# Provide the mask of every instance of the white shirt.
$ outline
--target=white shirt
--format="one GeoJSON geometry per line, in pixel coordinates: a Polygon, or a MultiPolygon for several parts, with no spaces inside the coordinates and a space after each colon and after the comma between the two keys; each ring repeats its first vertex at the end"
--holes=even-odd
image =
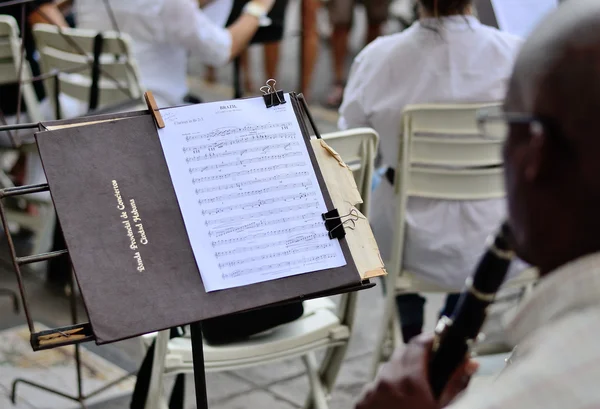
{"type": "MultiPolygon", "coordinates": [[[[180,104],[188,91],[187,82],[187,68],[188,54],[193,53],[201,57],[207,65],[220,66],[226,64],[229,60],[231,48],[231,37],[228,31],[212,22],[199,8],[197,1],[193,0],[109,0],[116,19],[119,30],[130,35],[133,41],[132,47],[140,72],[142,85],[153,92],[158,104],[162,106],[180,104]]],[[[102,31],[115,30],[103,0],[77,0],[75,4],[78,27],[102,31]]]]}
{"type": "MultiPolygon", "coordinates": [[[[401,33],[376,39],[355,58],[345,92],[338,125],[342,129],[366,126],[374,128],[380,134],[380,150],[383,162],[389,166],[397,166],[401,115],[405,105],[419,103],[466,103],[499,101],[503,99],[514,60],[523,40],[483,25],[473,16],[451,16],[440,20],[424,19],[401,33]]],[[[444,201],[410,197],[407,206],[405,246],[403,263],[405,268],[423,278],[448,287],[460,289],[484,250],[485,238],[496,230],[505,215],[505,200],[469,201],[444,201]]],[[[390,259],[395,215],[395,200],[391,184],[384,179],[374,193],[371,221],[383,258],[390,259]]]]}
{"type": "Polygon", "coordinates": [[[451,409],[577,409],[600,408],[600,389],[597,384],[600,377],[600,350],[598,343],[600,334],[600,253],[596,253],[574,261],[558,269],[542,279],[529,299],[521,307],[506,331],[511,341],[517,344],[517,355],[495,381],[467,391],[464,396],[451,405],[451,409]]]}

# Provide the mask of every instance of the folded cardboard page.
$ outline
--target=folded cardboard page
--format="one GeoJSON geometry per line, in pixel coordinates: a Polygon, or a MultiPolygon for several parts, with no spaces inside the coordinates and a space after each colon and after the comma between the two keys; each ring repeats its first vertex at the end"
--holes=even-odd
{"type": "Polygon", "coordinates": [[[350,250],[359,273],[364,280],[387,274],[368,220],[356,207],[362,200],[354,179],[352,172],[339,155],[321,139],[312,139],[311,143],[332,200],[335,207],[341,215],[347,215],[351,218],[341,219],[342,224],[345,220],[352,220],[352,226],[346,229],[346,237],[350,250]]]}

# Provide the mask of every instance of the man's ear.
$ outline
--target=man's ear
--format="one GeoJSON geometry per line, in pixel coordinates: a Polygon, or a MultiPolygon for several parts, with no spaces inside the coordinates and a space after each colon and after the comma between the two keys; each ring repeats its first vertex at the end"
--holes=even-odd
{"type": "Polygon", "coordinates": [[[538,180],[544,172],[547,162],[550,158],[547,157],[548,153],[548,145],[547,135],[543,127],[540,123],[532,123],[530,126],[530,138],[529,143],[526,149],[525,172],[525,177],[528,182],[532,182],[538,180]]]}

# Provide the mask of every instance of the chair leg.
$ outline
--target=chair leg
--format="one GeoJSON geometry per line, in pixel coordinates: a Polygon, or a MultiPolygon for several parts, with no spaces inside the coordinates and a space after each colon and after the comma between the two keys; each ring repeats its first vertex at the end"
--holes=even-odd
{"type": "Polygon", "coordinates": [[[400,318],[395,307],[395,293],[390,294],[392,295],[386,294],[382,324],[379,330],[378,336],[376,340],[372,363],[370,371],[370,379],[374,379],[378,372],[380,364],[386,359],[390,357],[385,352],[386,344],[388,340],[391,342],[391,348],[392,352],[403,343],[400,326],[400,318]]]}
{"type": "Polygon", "coordinates": [[[328,396],[333,391],[337,378],[345,357],[349,344],[347,341],[345,344],[329,348],[324,359],[320,366],[319,375],[323,386],[328,396]]]}
{"type": "Polygon", "coordinates": [[[169,338],[169,330],[158,332],[155,344],[154,357],[151,374],[150,384],[148,390],[148,395],[146,399],[145,409],[167,409],[166,401],[163,395],[163,389],[165,358],[167,353],[169,338]]]}
{"type": "Polygon", "coordinates": [[[315,357],[313,353],[309,353],[301,357],[306,368],[309,380],[310,390],[310,395],[304,408],[310,409],[328,409],[327,398],[327,392],[320,377],[318,365],[315,357]]]}

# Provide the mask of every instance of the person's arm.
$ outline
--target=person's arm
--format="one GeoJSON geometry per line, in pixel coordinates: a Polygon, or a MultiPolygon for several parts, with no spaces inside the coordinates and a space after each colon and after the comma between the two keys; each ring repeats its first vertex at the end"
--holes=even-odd
{"type": "MultiPolygon", "coordinates": [[[[227,28],[219,27],[208,18],[198,7],[196,2],[192,0],[170,0],[163,11],[162,17],[165,22],[168,36],[172,42],[181,44],[191,52],[203,58],[204,63],[214,66],[222,66],[245,49],[259,27],[259,18],[244,12],[232,25],[227,28]]],[[[251,0],[267,12],[270,10],[275,0],[251,0]]]]}
{"type": "Polygon", "coordinates": [[[39,5],[36,9],[29,14],[28,19],[29,24],[33,26],[38,23],[52,24],[61,27],[69,27],[62,13],[55,2],[50,1],[39,5]]]}

